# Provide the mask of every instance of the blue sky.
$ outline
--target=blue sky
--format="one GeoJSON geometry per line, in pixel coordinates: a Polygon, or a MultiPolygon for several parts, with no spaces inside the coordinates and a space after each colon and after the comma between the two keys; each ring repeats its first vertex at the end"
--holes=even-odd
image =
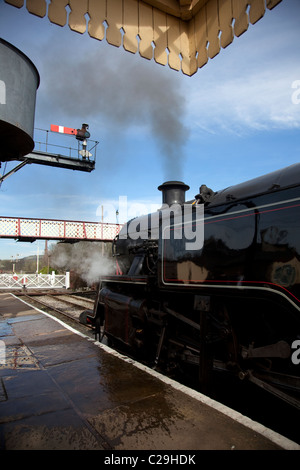
{"type": "MultiPolygon", "coordinates": [[[[37,94],[35,127],[49,130],[52,123],[77,128],[84,122],[88,122],[92,139],[99,141],[95,172],[85,173],[30,164],[4,181],[0,189],[0,215],[5,216],[97,221],[101,220],[101,206],[111,203],[118,209],[119,196],[126,196],[129,207],[141,202],[146,208],[161,202],[161,194],[156,188],[165,181],[172,179],[181,180],[190,186],[186,199],[192,199],[202,184],[218,190],[287,166],[299,161],[300,145],[300,95],[292,84],[300,85],[300,0],[284,0],[255,25],[249,25],[248,31],[191,77],[159,65],[106,43],[71,31],[68,26],[60,27],[28,13],[25,7],[18,9],[0,0],[0,36],[20,49],[33,61],[39,72],[41,81],[37,94]]],[[[2,239],[0,243],[0,260],[17,255],[24,256],[37,253],[37,243],[28,244],[2,239]]],[[[9,162],[6,171],[14,167],[17,162],[9,162]]],[[[40,250],[44,242],[39,242],[40,250]]]]}

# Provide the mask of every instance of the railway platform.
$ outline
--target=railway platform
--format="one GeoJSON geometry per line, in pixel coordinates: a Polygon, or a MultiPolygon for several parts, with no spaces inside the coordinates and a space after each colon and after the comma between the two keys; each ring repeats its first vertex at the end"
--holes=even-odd
{"type": "Polygon", "coordinates": [[[91,338],[49,315],[27,304],[10,293],[0,293],[0,450],[64,450],[143,451],[252,450],[300,449],[298,445],[282,436],[204,396],[162,376],[158,373],[115,352],[91,338]]]}

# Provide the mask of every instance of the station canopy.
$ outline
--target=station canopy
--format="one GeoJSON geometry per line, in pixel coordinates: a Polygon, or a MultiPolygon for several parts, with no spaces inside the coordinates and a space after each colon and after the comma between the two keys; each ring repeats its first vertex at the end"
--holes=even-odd
{"type": "MultiPolygon", "coordinates": [[[[30,13],[40,17],[48,16],[49,21],[62,27],[68,25],[70,29],[82,34],[88,32],[90,37],[100,41],[105,39],[110,44],[118,47],[122,46],[127,51],[138,54],[142,57],[150,60],[154,59],[156,63],[168,66],[189,76],[193,75],[211,59],[215,57],[222,49],[230,45],[235,38],[247,31],[250,23],[254,24],[263,17],[267,9],[271,10],[283,0],[100,0],[50,0],[26,0],[26,8],[30,13]]],[[[9,4],[19,8],[25,6],[25,0],[4,0],[9,4]]]]}

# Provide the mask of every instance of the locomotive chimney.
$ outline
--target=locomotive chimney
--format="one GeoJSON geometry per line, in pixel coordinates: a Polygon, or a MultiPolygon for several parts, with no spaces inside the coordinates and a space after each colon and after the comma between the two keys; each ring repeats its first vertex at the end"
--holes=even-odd
{"type": "Polygon", "coordinates": [[[178,181],[168,181],[159,186],[158,190],[162,191],[162,203],[170,206],[174,204],[185,204],[185,192],[191,188],[182,182],[178,181]]]}

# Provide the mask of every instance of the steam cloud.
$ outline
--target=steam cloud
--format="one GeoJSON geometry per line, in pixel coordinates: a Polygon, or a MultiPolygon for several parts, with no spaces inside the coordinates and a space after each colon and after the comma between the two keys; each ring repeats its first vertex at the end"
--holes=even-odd
{"type": "Polygon", "coordinates": [[[55,268],[67,270],[73,270],[90,286],[94,283],[99,282],[100,276],[115,274],[115,265],[114,260],[102,254],[101,244],[94,242],[79,242],[75,244],[59,244],[55,245],[53,253],[51,255],[51,265],[55,268]]]}
{"type": "Polygon", "coordinates": [[[164,175],[166,179],[173,178],[178,179],[182,177],[182,161],[184,157],[184,145],[189,135],[189,130],[183,125],[183,118],[185,114],[185,100],[180,90],[179,76],[175,72],[163,70],[157,65],[140,58],[133,57],[122,51],[116,51],[110,46],[109,50],[105,50],[104,43],[84,54],[77,50],[71,52],[54,43],[47,52],[50,66],[48,70],[43,72],[43,80],[46,91],[48,109],[63,111],[66,116],[88,116],[90,120],[97,120],[104,129],[110,128],[114,130],[116,136],[122,131],[127,130],[131,127],[146,128],[148,134],[147,138],[155,140],[161,153],[164,175]]]}

